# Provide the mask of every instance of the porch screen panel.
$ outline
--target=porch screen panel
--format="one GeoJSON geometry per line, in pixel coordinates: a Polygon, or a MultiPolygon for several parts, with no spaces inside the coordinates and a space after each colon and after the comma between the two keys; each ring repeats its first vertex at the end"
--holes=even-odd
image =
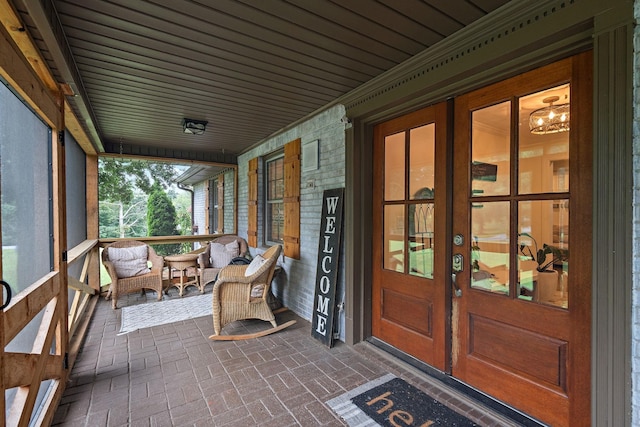
{"type": "MultiPolygon", "coordinates": [[[[69,132],[65,131],[66,179],[67,226],[67,237],[68,247],[72,248],[84,241],[87,237],[87,227],[86,219],[87,215],[86,206],[86,156],[74,138],[69,132]]],[[[83,264],[79,262],[69,265],[69,274],[76,278],[80,277],[83,264]]],[[[73,300],[72,296],[69,300],[70,305],[73,300]]]]}
{"type": "MultiPolygon", "coordinates": [[[[51,130],[4,85],[0,85],[0,178],[2,245],[2,279],[10,284],[14,298],[22,291],[47,274],[53,269],[51,153],[51,130]]],[[[5,352],[29,353],[34,343],[42,317],[42,311],[11,341],[5,347],[5,352]]],[[[10,408],[17,389],[10,389],[5,392],[6,412],[10,408]]],[[[39,406],[47,391],[49,382],[44,382],[40,387],[35,408],[39,406]]]]}

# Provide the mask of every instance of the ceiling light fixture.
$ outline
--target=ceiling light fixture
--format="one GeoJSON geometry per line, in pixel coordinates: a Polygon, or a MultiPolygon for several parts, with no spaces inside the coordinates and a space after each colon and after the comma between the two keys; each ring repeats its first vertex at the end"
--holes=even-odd
{"type": "Polygon", "coordinates": [[[552,104],[560,99],[558,96],[552,96],[543,99],[543,103],[549,104],[549,106],[534,111],[530,114],[529,123],[531,133],[536,134],[546,134],[569,131],[570,129],[570,103],[555,105],[552,104]]]}
{"type": "Polygon", "coordinates": [[[194,119],[184,118],[183,121],[183,132],[186,134],[201,135],[204,133],[206,126],[208,122],[194,119]]]}

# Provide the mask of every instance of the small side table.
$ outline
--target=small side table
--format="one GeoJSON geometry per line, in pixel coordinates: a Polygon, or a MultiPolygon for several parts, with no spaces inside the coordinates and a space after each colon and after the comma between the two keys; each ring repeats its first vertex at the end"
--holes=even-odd
{"type": "Polygon", "coordinates": [[[190,286],[196,286],[202,294],[203,290],[200,285],[197,270],[197,264],[198,254],[191,253],[187,254],[169,255],[164,257],[165,263],[169,267],[168,281],[165,290],[173,286],[177,287],[179,290],[179,295],[183,296],[184,289],[190,286]],[[195,272],[195,276],[187,276],[187,270],[192,267],[195,272]],[[173,277],[173,270],[179,271],[179,277],[173,277]]]}

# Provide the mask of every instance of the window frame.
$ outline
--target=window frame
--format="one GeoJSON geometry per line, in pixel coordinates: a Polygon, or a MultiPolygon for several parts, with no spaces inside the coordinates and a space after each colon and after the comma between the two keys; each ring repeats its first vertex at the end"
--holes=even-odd
{"type": "Polygon", "coordinates": [[[285,194],[285,157],[284,150],[279,150],[264,157],[263,180],[263,218],[263,231],[264,241],[267,246],[278,244],[284,245],[285,234],[284,225],[284,218],[285,212],[284,208],[285,194]],[[280,179],[282,183],[281,190],[281,198],[270,198],[269,186],[271,181],[269,164],[280,161],[280,179]],[[281,240],[273,239],[272,231],[273,229],[273,222],[270,218],[270,205],[280,203],[282,210],[282,223],[280,229],[281,240]]]}

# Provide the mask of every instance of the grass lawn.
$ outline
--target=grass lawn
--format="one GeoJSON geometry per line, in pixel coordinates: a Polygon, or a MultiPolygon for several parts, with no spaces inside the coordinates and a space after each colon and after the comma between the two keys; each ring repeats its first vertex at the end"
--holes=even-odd
{"type": "Polygon", "coordinates": [[[17,284],[17,252],[15,247],[3,247],[2,254],[2,269],[3,275],[2,280],[10,284],[13,294],[14,295],[18,293],[17,284]]]}
{"type": "MultiPolygon", "coordinates": [[[[100,260],[100,286],[103,287],[110,284],[111,280],[109,275],[103,263],[100,260]]],[[[100,249],[100,257],[101,255],[102,249],[100,249]]]]}
{"type": "MultiPolygon", "coordinates": [[[[15,247],[3,247],[2,254],[2,262],[3,280],[10,284],[14,295],[18,294],[17,283],[17,256],[15,247]]],[[[100,286],[103,287],[110,284],[111,280],[107,271],[101,261],[100,264],[100,286]]]]}

